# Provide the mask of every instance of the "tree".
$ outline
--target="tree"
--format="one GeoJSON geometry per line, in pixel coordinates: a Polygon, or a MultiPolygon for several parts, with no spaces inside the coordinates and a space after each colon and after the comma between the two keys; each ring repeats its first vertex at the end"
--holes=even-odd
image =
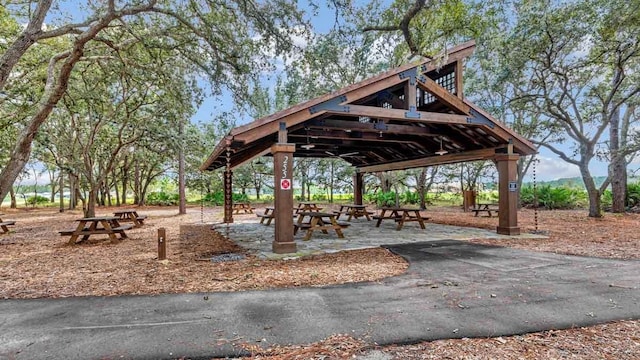
{"type": "MultiPolygon", "coordinates": [[[[611,8],[603,8],[601,2],[588,0],[559,6],[547,1],[527,2],[520,6],[520,17],[516,26],[513,41],[520,43],[521,65],[533,74],[536,87],[526,95],[527,100],[542,117],[544,127],[552,135],[546,139],[534,139],[536,143],[549,149],[565,161],[578,166],[589,196],[589,217],[601,217],[601,195],[612,179],[611,174],[626,171],[624,157],[637,150],[637,145],[619,143],[618,125],[620,120],[618,112],[640,92],[640,84],[631,75],[637,67],[640,51],[638,45],[620,43],[613,47],[603,41],[604,37],[595,36],[606,24],[602,16],[614,16],[624,18],[636,16],[629,13],[630,9],[622,6],[622,2],[611,2],[611,8]],[[610,170],[610,175],[600,187],[596,187],[589,165],[596,156],[606,161],[608,151],[615,165],[610,170]],[[606,130],[613,124],[610,133],[609,150],[603,140],[606,130]],[[566,151],[559,144],[571,145],[571,151],[566,151]]],[[[633,31],[637,31],[637,22],[633,31]]]]}
{"type": "MultiPolygon", "coordinates": [[[[71,45],[64,51],[52,56],[47,66],[46,84],[33,84],[43,89],[43,94],[37,102],[36,110],[21,130],[8,159],[0,174],[0,198],[4,198],[21,170],[30,158],[32,140],[66,92],[72,74],[77,64],[94,45],[102,44],[115,50],[138,41],[149,47],[160,47],[174,50],[174,55],[186,59],[194,66],[193,70],[208,76],[215,90],[224,85],[231,86],[241,96],[243,88],[242,79],[255,71],[255,62],[269,66],[268,55],[281,53],[291,49],[291,36],[302,22],[294,4],[281,0],[273,0],[259,4],[249,0],[240,1],[232,4],[220,3],[213,0],[199,2],[194,0],[178,3],[167,1],[150,0],[121,5],[111,1],[103,3],[92,3],[92,7],[86,9],[88,16],[84,21],[74,24],[53,25],[52,30],[42,31],[42,24],[50,9],[52,1],[42,0],[37,3],[35,11],[28,12],[29,22],[22,32],[13,38],[0,57],[0,90],[12,79],[11,73],[34,44],[56,37],[69,38],[71,45]],[[102,32],[116,25],[131,35],[118,42],[102,39],[102,32]]],[[[29,10],[33,3],[28,2],[21,6],[17,5],[9,9],[29,10]]]]}

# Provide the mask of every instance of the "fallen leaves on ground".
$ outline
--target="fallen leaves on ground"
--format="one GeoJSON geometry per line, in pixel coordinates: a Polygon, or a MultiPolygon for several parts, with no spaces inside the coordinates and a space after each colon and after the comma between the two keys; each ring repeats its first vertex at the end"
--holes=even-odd
{"type": "MultiPolygon", "coordinates": [[[[128,231],[129,238],[114,245],[100,237],[79,245],[66,245],[68,238],[58,235],[57,231],[74,228],[82,212],[72,211],[61,214],[54,210],[22,210],[3,209],[4,218],[18,221],[10,234],[0,235],[0,298],[24,298],[221,291],[235,291],[278,287],[313,286],[363,281],[375,281],[404,272],[407,266],[403,260],[383,249],[358,250],[285,261],[260,260],[248,255],[245,260],[217,263],[210,262],[210,257],[219,254],[245,252],[240,247],[211,231],[209,225],[199,223],[205,216],[208,222],[221,220],[220,209],[208,209],[200,213],[191,208],[190,214],[178,216],[176,209],[158,208],[136,209],[149,216],[144,227],[128,231]],[[158,262],[156,230],[159,226],[167,229],[168,260],[158,262]]],[[[562,358],[583,359],[640,359],[640,321],[634,320],[566,330],[554,330],[516,336],[481,339],[451,339],[409,345],[373,346],[362,340],[339,334],[311,345],[273,346],[269,350],[245,344],[245,349],[253,352],[255,359],[343,359],[374,352],[382,359],[558,359],[562,358]]],[[[640,224],[640,214],[606,215],[600,219],[588,218],[586,210],[568,211],[537,211],[525,209],[518,212],[521,231],[547,234],[547,239],[521,239],[513,240],[475,239],[471,242],[538,251],[622,259],[640,259],[640,242],[637,235],[640,224]]],[[[499,220],[462,212],[457,206],[426,210],[431,222],[496,229],[499,220]]],[[[109,214],[117,208],[100,208],[100,214],[109,214]]]]}

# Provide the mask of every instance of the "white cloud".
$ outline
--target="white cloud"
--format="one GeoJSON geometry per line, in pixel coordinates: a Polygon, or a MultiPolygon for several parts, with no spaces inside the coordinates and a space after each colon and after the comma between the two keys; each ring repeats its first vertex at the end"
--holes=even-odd
{"type": "MultiPolygon", "coordinates": [[[[548,181],[563,178],[567,178],[581,176],[578,167],[572,164],[570,164],[557,158],[537,156],[539,162],[536,166],[535,172],[536,172],[536,181],[548,181]]],[[[525,176],[525,181],[533,181],[533,165],[529,169],[528,173],[525,176]]]]}

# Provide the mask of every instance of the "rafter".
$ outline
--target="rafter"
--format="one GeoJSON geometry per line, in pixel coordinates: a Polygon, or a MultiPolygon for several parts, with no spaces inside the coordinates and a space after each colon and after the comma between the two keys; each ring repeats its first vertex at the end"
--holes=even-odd
{"type": "Polygon", "coordinates": [[[358,105],[349,105],[341,109],[336,109],[328,110],[327,113],[339,115],[340,114],[346,114],[352,116],[361,116],[380,119],[384,119],[404,121],[451,124],[451,123],[466,124],[468,123],[468,116],[464,115],[441,113],[419,111],[415,112],[419,118],[407,117],[407,110],[399,109],[390,109],[370,106],[358,105]]]}
{"type": "Polygon", "coordinates": [[[440,156],[436,155],[423,158],[409,160],[384,164],[360,167],[356,170],[359,172],[375,172],[407,169],[414,168],[461,162],[490,159],[494,157],[498,148],[487,148],[477,150],[448,154],[440,156]]]}
{"type": "Polygon", "coordinates": [[[470,115],[471,107],[464,103],[462,99],[451,93],[443,87],[438,84],[432,79],[427,76],[419,76],[417,79],[417,83],[419,87],[433,95],[441,101],[447,105],[453,110],[460,112],[462,114],[470,115]]]}
{"type": "Polygon", "coordinates": [[[316,119],[306,123],[309,128],[338,130],[349,131],[377,132],[382,131],[386,134],[409,135],[433,136],[437,136],[440,134],[435,134],[429,129],[425,127],[410,125],[391,124],[379,123],[362,123],[357,121],[351,120],[325,119],[316,119]]]}

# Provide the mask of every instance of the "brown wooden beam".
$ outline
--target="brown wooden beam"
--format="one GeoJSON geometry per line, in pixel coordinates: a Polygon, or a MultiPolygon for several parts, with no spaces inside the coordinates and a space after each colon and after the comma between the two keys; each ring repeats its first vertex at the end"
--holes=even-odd
{"type": "Polygon", "coordinates": [[[257,156],[262,154],[266,150],[270,148],[274,143],[273,141],[264,141],[258,144],[253,147],[251,147],[244,151],[240,154],[232,155],[231,168],[233,169],[252,159],[257,156]]]}
{"type": "Polygon", "coordinates": [[[463,114],[470,114],[471,107],[466,104],[462,100],[462,99],[452,94],[447,90],[443,87],[438,84],[432,79],[426,76],[421,76],[416,79],[419,87],[433,95],[441,101],[448,105],[451,109],[459,112],[463,114]]]}
{"type": "MultiPolygon", "coordinates": [[[[372,132],[378,133],[381,129],[381,128],[377,128],[375,123],[362,123],[357,121],[330,119],[325,119],[321,120],[313,120],[307,124],[310,129],[327,129],[348,131],[349,130],[372,132]]],[[[429,128],[411,125],[391,124],[381,124],[382,130],[385,134],[411,135],[432,136],[438,136],[441,134],[434,134],[429,128]]]]}
{"type": "Polygon", "coordinates": [[[386,164],[367,166],[361,167],[356,170],[359,172],[373,172],[397,170],[431,166],[469,161],[483,160],[490,159],[494,157],[498,148],[488,148],[458,153],[453,153],[440,156],[436,155],[423,158],[403,161],[386,164]]]}
{"type": "Polygon", "coordinates": [[[417,111],[419,118],[407,118],[406,116],[407,110],[399,109],[389,109],[377,107],[358,105],[348,105],[348,112],[345,112],[337,110],[328,111],[329,114],[356,116],[363,116],[372,118],[393,120],[411,122],[438,123],[448,124],[453,123],[464,124],[468,124],[467,120],[469,116],[463,115],[417,111]]]}
{"type": "Polygon", "coordinates": [[[455,78],[456,96],[461,99],[465,98],[464,97],[463,84],[463,62],[462,60],[458,60],[457,62],[456,60],[455,74],[455,78]]]}
{"type": "MultiPolygon", "coordinates": [[[[415,138],[401,137],[385,135],[381,136],[375,133],[370,133],[364,132],[359,134],[357,137],[340,130],[311,130],[306,134],[289,134],[289,137],[294,138],[305,138],[307,137],[321,139],[334,139],[344,141],[350,141],[357,142],[364,141],[393,143],[413,143],[420,142],[415,138]]],[[[313,138],[309,142],[314,143],[313,138]]]]}

